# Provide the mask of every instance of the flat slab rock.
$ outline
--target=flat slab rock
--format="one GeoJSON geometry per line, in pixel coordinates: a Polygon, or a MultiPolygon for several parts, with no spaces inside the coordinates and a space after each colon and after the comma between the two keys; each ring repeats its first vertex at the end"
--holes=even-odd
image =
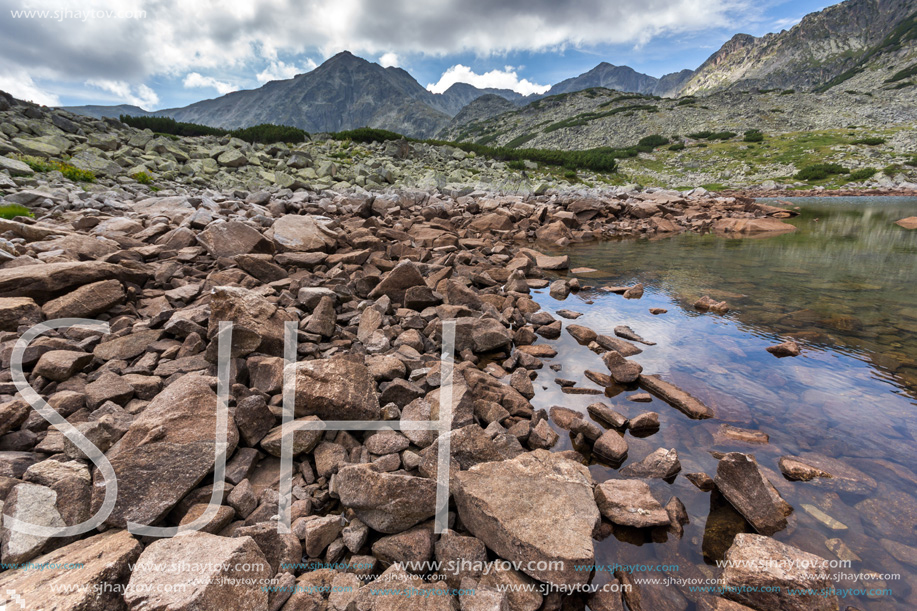
{"type": "Polygon", "coordinates": [[[714,482],[722,494],[745,519],[762,535],[772,535],[788,527],[786,517],[791,513],[792,509],[763,474],[752,455],[735,452],[727,454],[720,460],[714,482]]]}
{"type": "Polygon", "coordinates": [[[653,496],[647,483],[639,480],[609,480],[595,487],[595,498],[601,514],[610,521],[616,524],[638,528],[665,526],[669,525],[670,521],[669,515],[663,507],[653,496]]]}
{"type": "Polygon", "coordinates": [[[554,584],[582,584],[588,581],[590,575],[575,570],[574,565],[592,563],[595,558],[592,535],[600,520],[600,513],[594,499],[591,475],[585,466],[544,450],[537,450],[507,461],[484,463],[456,475],[453,493],[462,523],[489,548],[506,560],[522,562],[522,571],[538,580],[554,584]],[[562,561],[563,567],[538,568],[535,563],[542,561],[562,561]]]}
{"type": "Polygon", "coordinates": [[[261,580],[269,580],[274,576],[269,563],[252,537],[228,538],[200,532],[185,532],[170,538],[156,540],[147,547],[140,556],[124,597],[130,611],[171,611],[175,610],[216,611],[268,611],[268,594],[261,580]]]}
{"type": "Polygon", "coordinates": [[[758,611],[838,611],[839,605],[836,595],[822,595],[823,591],[833,588],[833,584],[822,567],[824,559],[766,536],[744,533],[739,533],[724,557],[728,564],[721,577],[725,591],[724,596],[758,611]]]}
{"type": "Polygon", "coordinates": [[[46,609],[92,611],[120,611],[126,609],[122,594],[130,576],[129,563],[135,563],[141,553],[142,545],[126,530],[112,530],[76,542],[34,559],[33,564],[47,567],[51,565],[82,564],[79,570],[60,568],[9,570],[0,575],[0,609],[5,605],[7,609],[46,609]],[[11,590],[21,597],[14,602],[11,590]],[[93,591],[94,586],[98,588],[98,593],[93,591]]]}
{"type": "MultiPolygon", "coordinates": [[[[118,493],[115,507],[105,523],[124,529],[128,521],[144,524],[153,524],[164,516],[214,468],[216,437],[217,397],[205,377],[186,375],[163,390],[134,421],[127,432],[107,454],[117,477],[118,493]]],[[[93,474],[92,511],[96,512],[101,506],[105,495],[106,483],[97,467],[93,474]]],[[[227,456],[231,456],[238,442],[238,431],[228,416],[227,456]]]]}
{"type": "Polygon", "coordinates": [[[691,395],[672,384],[664,381],[654,375],[640,375],[638,382],[639,386],[681,411],[693,419],[702,419],[714,417],[713,410],[691,395]]]}

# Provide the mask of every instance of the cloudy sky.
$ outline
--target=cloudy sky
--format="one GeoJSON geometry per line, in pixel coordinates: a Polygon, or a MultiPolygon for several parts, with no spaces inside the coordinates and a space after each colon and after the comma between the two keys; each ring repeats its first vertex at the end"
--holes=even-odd
{"type": "Polygon", "coordinates": [[[791,27],[804,15],[834,3],[814,0],[534,0],[254,0],[245,1],[195,0],[0,0],[0,90],[47,105],[134,104],[150,110],[178,106],[306,72],[343,49],[386,66],[401,66],[432,91],[442,91],[455,82],[514,89],[525,94],[544,91],[551,84],[586,71],[602,61],[628,66],[654,76],[697,66],[737,31],[758,35],[791,27]]]}

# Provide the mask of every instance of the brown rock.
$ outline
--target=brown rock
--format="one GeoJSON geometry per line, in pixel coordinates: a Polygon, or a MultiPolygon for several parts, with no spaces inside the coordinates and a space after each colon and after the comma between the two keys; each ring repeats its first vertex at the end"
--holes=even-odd
{"type": "MultiPolygon", "coordinates": [[[[133,422],[127,432],[107,454],[118,479],[118,496],[115,508],[105,523],[122,528],[130,521],[142,524],[152,524],[158,521],[204,478],[213,469],[216,452],[216,422],[217,398],[204,377],[184,376],[161,392],[133,422]]],[[[98,469],[94,469],[92,511],[96,512],[104,500],[106,484],[98,469]]],[[[227,456],[231,455],[238,441],[238,432],[229,417],[227,436],[227,456]]]]}
{"type": "Polygon", "coordinates": [[[724,558],[727,564],[722,577],[725,597],[760,611],[780,610],[785,611],[837,611],[839,607],[837,596],[830,592],[834,587],[824,568],[824,559],[780,542],[766,536],[744,533],[739,533],[724,558]]]}
{"type": "Polygon", "coordinates": [[[767,347],[766,350],[778,357],[798,356],[801,352],[800,348],[795,342],[790,340],[779,344],[767,347]]]}
{"type": "Polygon", "coordinates": [[[662,380],[658,376],[648,375],[641,375],[638,381],[640,387],[648,391],[694,419],[713,418],[713,411],[697,399],[673,385],[662,380]]]}
{"type": "Polygon", "coordinates": [[[122,594],[130,576],[129,564],[136,562],[143,546],[125,530],[111,530],[76,542],[34,559],[33,564],[44,568],[12,570],[0,574],[0,606],[6,605],[7,609],[56,609],[62,611],[123,611],[127,608],[122,598],[122,594]],[[79,570],[49,567],[70,564],[80,565],[79,570]],[[13,599],[11,591],[21,598],[13,599]]]}
{"type": "Polygon", "coordinates": [[[296,416],[316,415],[325,420],[378,420],[382,416],[374,379],[364,364],[345,357],[332,358],[301,362],[296,364],[295,369],[296,396],[295,407],[296,416]]]}
{"type": "MultiPolygon", "coordinates": [[[[208,329],[208,338],[215,340],[221,320],[233,322],[232,339],[232,357],[242,356],[256,351],[278,357],[283,355],[284,323],[294,318],[256,293],[240,287],[220,286],[212,289],[210,305],[211,312],[208,329]]],[[[208,358],[215,362],[217,342],[213,340],[208,351],[208,358]]]]}
{"type": "Polygon", "coordinates": [[[261,580],[269,580],[274,576],[269,563],[253,539],[249,537],[229,538],[198,532],[186,532],[171,538],[156,540],[143,550],[123,598],[131,611],[168,611],[182,609],[201,611],[247,611],[268,609],[268,595],[261,580]],[[176,571],[175,566],[186,567],[176,571]]]}
{"type": "Polygon", "coordinates": [[[398,533],[434,516],[435,510],[436,482],[430,479],[390,473],[379,473],[371,465],[350,465],[340,469],[333,479],[333,490],[338,496],[342,505],[353,510],[359,519],[374,530],[385,533],[398,533]]]}
{"type": "Polygon", "coordinates": [[[273,240],[279,250],[285,251],[302,252],[329,251],[333,249],[337,242],[335,233],[318,222],[314,216],[284,215],[275,221],[267,233],[268,237],[273,240]]]}
{"type": "Polygon", "coordinates": [[[53,350],[43,354],[34,368],[34,372],[48,379],[56,381],[63,381],[68,379],[88,365],[92,361],[93,355],[83,352],[64,350],[53,350]]]}
{"type": "Polygon", "coordinates": [[[905,229],[912,230],[917,229],[917,216],[913,216],[898,220],[894,223],[905,229]]]}
{"type": "Polygon", "coordinates": [[[632,383],[638,379],[642,371],[642,366],[637,363],[626,360],[620,353],[610,350],[602,355],[602,359],[615,381],[620,384],[627,384],[632,383]]]}
{"type": "Polygon", "coordinates": [[[106,280],[82,286],[63,296],[48,302],[41,308],[46,319],[71,318],[93,318],[97,315],[107,311],[114,306],[123,302],[125,298],[125,293],[121,282],[117,280],[106,280]]]}
{"type": "Polygon", "coordinates": [[[670,521],[669,515],[659,502],[654,498],[647,483],[639,480],[609,480],[595,487],[595,500],[602,515],[610,521],[616,524],[640,528],[645,528],[669,525],[670,521]]]}
{"type": "Polygon", "coordinates": [[[676,449],[667,450],[663,448],[659,448],[637,463],[632,463],[620,471],[621,477],[636,478],[654,478],[665,479],[673,477],[681,470],[681,466],[676,449]]]}
{"type": "Polygon", "coordinates": [[[462,522],[473,534],[501,557],[511,561],[522,561],[524,571],[536,579],[555,584],[587,583],[588,574],[574,571],[575,564],[590,564],[594,562],[592,534],[600,519],[592,491],[592,478],[585,466],[543,450],[537,450],[506,461],[484,463],[456,474],[453,492],[462,522]],[[541,560],[563,560],[563,568],[548,570],[539,569],[536,565],[541,560]]]}
{"type": "Polygon", "coordinates": [[[787,527],[786,517],[792,510],[760,470],[753,456],[735,452],[727,454],[720,460],[714,482],[721,493],[750,524],[761,534],[772,535],[787,527]]]}
{"type": "Polygon", "coordinates": [[[716,233],[731,234],[783,233],[796,231],[796,227],[775,218],[767,217],[750,219],[744,218],[728,218],[717,220],[712,227],[716,233]]]}
{"type": "Polygon", "coordinates": [[[30,297],[41,303],[79,287],[96,282],[113,279],[143,285],[149,274],[145,272],[122,266],[98,261],[66,262],[26,266],[0,270],[0,297],[30,297]]]}
{"type": "Polygon", "coordinates": [[[718,302],[708,296],[703,296],[693,304],[694,308],[703,312],[711,311],[720,314],[726,314],[729,310],[729,305],[724,301],[718,302]]]}
{"type": "Polygon", "coordinates": [[[0,298],[0,331],[16,331],[20,325],[32,325],[42,321],[42,315],[41,310],[32,298],[24,297],[9,297],[7,298],[0,298]]]}
{"type": "Polygon", "coordinates": [[[256,229],[245,223],[237,221],[231,221],[222,223],[214,223],[209,226],[197,236],[197,240],[214,258],[231,257],[244,254],[261,253],[270,254],[274,252],[274,245],[256,229]]]}

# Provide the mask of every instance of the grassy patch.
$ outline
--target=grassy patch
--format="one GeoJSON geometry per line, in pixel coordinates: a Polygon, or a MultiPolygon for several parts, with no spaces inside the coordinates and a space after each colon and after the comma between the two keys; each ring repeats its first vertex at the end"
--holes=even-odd
{"type": "Polygon", "coordinates": [[[44,172],[59,171],[64,177],[76,182],[95,182],[96,177],[93,172],[80,169],[70,164],[63,162],[50,160],[29,156],[20,156],[19,159],[28,165],[33,171],[40,172],[44,172]]]}
{"type": "Polygon", "coordinates": [[[24,217],[34,217],[33,213],[26,207],[18,204],[5,204],[0,206],[0,218],[8,220],[21,216],[24,217]]]}

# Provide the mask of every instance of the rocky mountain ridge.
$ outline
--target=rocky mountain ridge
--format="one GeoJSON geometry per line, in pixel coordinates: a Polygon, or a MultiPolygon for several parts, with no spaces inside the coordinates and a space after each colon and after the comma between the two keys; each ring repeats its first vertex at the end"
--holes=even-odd
{"type": "Polygon", "coordinates": [[[267,123],[295,126],[310,132],[330,132],[366,126],[385,129],[422,139],[451,131],[471,115],[476,121],[493,115],[500,107],[492,102],[486,108],[480,105],[463,114],[462,110],[483,96],[496,95],[517,106],[526,106],[545,98],[595,88],[666,97],[704,96],[723,91],[797,90],[807,92],[842,87],[862,91],[893,87],[914,88],[913,74],[895,78],[917,62],[917,0],[850,0],[809,15],[789,30],[760,37],[738,33],[695,70],[687,69],[658,78],[604,62],[583,74],[555,84],[546,94],[525,96],[505,89],[482,89],[458,82],[440,95],[429,92],[402,68],[380,66],[342,51],[312,71],[289,79],[270,82],[255,90],[238,91],[183,107],[149,112],[129,106],[108,107],[100,106],[67,107],[70,111],[97,117],[127,114],[148,114],[219,127],[234,128],[267,123]]]}

